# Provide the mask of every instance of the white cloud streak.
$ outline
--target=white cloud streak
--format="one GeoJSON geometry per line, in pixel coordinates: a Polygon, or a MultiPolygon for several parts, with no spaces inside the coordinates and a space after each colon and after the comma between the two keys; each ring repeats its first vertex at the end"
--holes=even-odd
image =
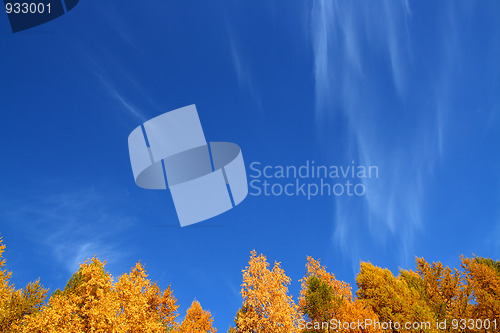
{"type": "Polygon", "coordinates": [[[96,256],[103,260],[109,260],[115,265],[127,254],[122,250],[120,239],[116,236],[133,223],[133,219],[116,212],[112,207],[112,201],[109,197],[101,194],[92,188],[46,195],[40,198],[31,198],[30,205],[12,209],[8,217],[12,222],[20,225],[26,235],[31,235],[34,241],[39,243],[50,250],[54,260],[64,267],[67,273],[73,274],[86,259],[96,256]]]}
{"type": "Polygon", "coordinates": [[[138,119],[142,122],[146,121],[148,119],[143,112],[133,105],[123,97],[114,85],[113,85],[100,74],[96,74],[99,80],[102,84],[106,92],[117,101],[128,114],[138,119]]]}
{"type": "Polygon", "coordinates": [[[235,39],[233,28],[231,27],[229,22],[227,22],[227,25],[229,33],[229,46],[230,54],[235,73],[239,83],[240,87],[246,89],[251,97],[253,98],[258,107],[262,113],[263,109],[260,96],[255,86],[254,81],[250,70],[244,58],[241,53],[240,48],[238,44],[235,39]]]}
{"type": "MultiPolygon", "coordinates": [[[[416,230],[423,229],[422,216],[427,179],[444,150],[444,118],[449,105],[448,94],[441,94],[447,86],[451,69],[450,64],[436,73],[438,80],[436,92],[427,106],[430,110],[422,111],[406,102],[406,96],[411,92],[412,84],[410,74],[413,62],[411,51],[409,24],[412,13],[408,2],[383,1],[383,5],[372,2],[359,3],[324,0],[314,0],[311,12],[311,23],[310,30],[314,60],[316,119],[320,142],[332,138],[324,136],[341,123],[343,128],[342,137],[334,139],[348,139],[343,158],[355,160],[361,165],[378,165],[381,178],[365,181],[367,192],[364,202],[354,202],[348,198],[340,198],[336,200],[332,241],[349,257],[357,268],[362,250],[367,247],[363,235],[367,229],[372,242],[380,248],[386,248],[390,243],[392,253],[399,253],[399,263],[406,264],[413,260],[411,252],[416,230]],[[378,92],[384,89],[384,98],[392,97],[389,101],[382,99],[378,92]]],[[[446,52],[442,61],[454,63],[446,52]]],[[[444,45],[456,51],[458,45],[444,45]]],[[[446,34],[453,33],[453,29],[447,29],[446,34]]],[[[456,43],[453,38],[449,41],[445,43],[456,43]]],[[[335,160],[341,156],[330,156],[335,160]]]]}

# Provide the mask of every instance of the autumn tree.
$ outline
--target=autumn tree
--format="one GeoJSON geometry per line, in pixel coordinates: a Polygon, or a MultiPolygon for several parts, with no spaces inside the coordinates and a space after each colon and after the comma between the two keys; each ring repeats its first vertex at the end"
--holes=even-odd
{"type": "Polygon", "coordinates": [[[164,332],[176,327],[175,321],[177,308],[176,301],[169,287],[162,292],[157,285],[149,281],[142,265],[138,263],[129,274],[122,275],[114,285],[111,275],[104,270],[105,263],[94,258],[81,265],[79,271],[72,276],[64,290],[55,292],[51,297],[47,305],[39,313],[27,317],[19,329],[23,332],[114,332],[118,333],[153,332],[164,332]]]}
{"type": "Polygon", "coordinates": [[[248,266],[243,271],[243,282],[241,286],[241,293],[243,300],[243,304],[235,319],[235,328],[230,328],[230,332],[281,333],[287,333],[298,332],[298,309],[291,296],[288,295],[288,286],[292,280],[285,273],[278,262],[276,261],[271,271],[269,268],[270,265],[264,255],[257,256],[256,252],[252,250],[248,266]]]}
{"type": "Polygon", "coordinates": [[[71,277],[63,291],[56,291],[50,298],[47,305],[36,315],[28,317],[23,324],[21,328],[23,332],[88,332],[93,331],[100,332],[104,332],[109,328],[118,326],[118,321],[116,313],[120,310],[112,291],[112,277],[104,270],[104,263],[95,258],[80,265],[80,269],[71,277]]]}
{"type": "Polygon", "coordinates": [[[200,303],[196,300],[194,300],[191,305],[189,309],[187,310],[186,315],[180,326],[179,331],[181,333],[213,333],[217,332],[217,329],[213,327],[213,319],[210,312],[211,311],[203,310],[200,303]]]}
{"type": "MultiPolygon", "coordinates": [[[[390,323],[389,322],[402,324],[407,323],[429,323],[431,327],[420,331],[433,332],[438,332],[435,323],[435,315],[428,303],[422,298],[422,294],[408,282],[411,276],[416,277],[415,274],[408,272],[396,277],[387,269],[383,269],[366,262],[362,262],[360,272],[357,277],[357,283],[358,287],[357,296],[373,309],[374,312],[378,315],[380,322],[390,323]]],[[[398,330],[393,328],[392,332],[417,332],[418,330],[402,327],[398,330]]]]}
{"type": "MultiPolygon", "coordinates": [[[[462,266],[466,273],[467,277],[467,282],[472,292],[474,303],[472,311],[474,319],[479,319],[483,321],[488,320],[492,321],[500,319],[500,262],[484,258],[462,258],[462,266]]],[[[496,328],[495,332],[500,332],[500,327],[496,328]]]]}
{"type": "Polygon", "coordinates": [[[401,276],[409,285],[412,288],[419,291],[421,297],[430,307],[434,314],[435,319],[441,322],[447,321],[447,331],[460,331],[450,326],[453,319],[462,318],[471,318],[472,305],[470,304],[471,290],[468,286],[464,272],[444,266],[441,262],[433,262],[432,265],[423,258],[416,258],[416,272],[410,271],[402,271],[401,276]]]}
{"type": "Polygon", "coordinates": [[[18,290],[11,284],[9,282],[12,274],[5,269],[5,260],[3,256],[5,249],[2,238],[0,238],[0,332],[13,332],[23,319],[24,317],[39,311],[47,294],[47,290],[43,288],[38,280],[28,284],[25,288],[18,290]]]}
{"type": "Polygon", "coordinates": [[[379,332],[380,330],[372,326],[360,325],[355,325],[355,328],[350,327],[345,329],[340,323],[364,322],[368,319],[374,322],[379,319],[372,310],[364,304],[363,300],[353,299],[351,288],[347,283],[337,280],[333,274],[326,271],[325,267],[321,265],[319,260],[308,257],[306,267],[306,273],[304,277],[301,281],[302,287],[299,299],[299,305],[300,309],[303,314],[304,328],[303,332],[379,332]],[[336,321],[337,329],[333,324],[336,321]]]}
{"type": "Polygon", "coordinates": [[[120,325],[127,328],[126,332],[130,333],[151,332],[164,332],[164,330],[173,328],[177,326],[175,322],[178,307],[170,286],[162,292],[156,283],[152,283],[148,278],[142,263],[137,263],[130,273],[122,275],[119,279],[114,288],[116,294],[120,305],[120,311],[119,316],[120,325]]]}

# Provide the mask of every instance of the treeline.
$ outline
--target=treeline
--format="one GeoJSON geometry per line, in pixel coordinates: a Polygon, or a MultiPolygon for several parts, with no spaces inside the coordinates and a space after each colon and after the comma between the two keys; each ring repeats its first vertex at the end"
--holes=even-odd
{"type": "Polygon", "coordinates": [[[213,333],[217,331],[213,326],[213,319],[209,311],[203,310],[199,302],[194,299],[182,322],[178,322],[177,301],[170,287],[162,290],[149,279],[142,264],[138,262],[128,274],[124,274],[115,279],[105,270],[105,263],[95,258],[87,260],[71,278],[63,290],[56,290],[47,300],[48,290],[42,287],[39,280],[29,284],[23,289],[16,289],[9,281],[12,274],[5,269],[5,261],[2,257],[5,247],[0,237],[0,332],[27,333],[82,333],[86,332],[113,333],[154,333],[159,332],[182,333],[204,332],[213,333]]]}
{"type": "Polygon", "coordinates": [[[290,278],[286,276],[279,263],[275,263],[272,269],[264,256],[252,252],[249,264],[243,272],[243,282],[241,290],[243,304],[235,319],[235,327],[230,328],[230,332],[395,332],[500,332],[500,262],[483,258],[462,258],[460,269],[452,269],[439,263],[430,264],[422,258],[416,258],[416,270],[400,270],[399,275],[395,276],[387,269],[383,269],[366,262],[361,263],[360,272],[357,276],[357,292],[354,296],[350,285],[339,280],[315,259],[308,256],[305,275],[301,280],[301,291],[296,305],[288,293],[290,278]]]}
{"type": "MultiPolygon", "coordinates": [[[[277,262],[271,267],[265,256],[252,250],[248,265],[243,271],[243,281],[241,287],[242,305],[235,317],[234,326],[229,328],[229,333],[355,332],[500,332],[500,262],[484,258],[462,258],[460,269],[446,267],[440,263],[429,263],[417,257],[415,270],[400,270],[396,277],[388,270],[363,262],[357,278],[357,292],[354,296],[350,285],[337,279],[318,261],[308,256],[305,275],[301,280],[301,289],[297,304],[287,290],[291,280],[277,262]]],[[[19,290],[8,282],[12,274],[5,269],[5,261],[2,256],[5,247],[0,240],[0,332],[126,332],[215,333],[211,312],[203,309],[198,301],[194,300],[182,321],[178,320],[177,301],[170,287],[162,290],[148,278],[143,266],[138,262],[131,272],[114,279],[105,270],[105,263],[95,258],[86,261],[71,278],[63,290],[56,290],[47,300],[48,292],[36,281],[19,290]]]]}

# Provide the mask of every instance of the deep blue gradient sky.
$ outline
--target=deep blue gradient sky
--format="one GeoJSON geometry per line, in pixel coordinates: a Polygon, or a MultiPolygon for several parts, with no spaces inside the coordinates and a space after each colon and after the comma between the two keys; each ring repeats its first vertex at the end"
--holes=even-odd
{"type": "Polygon", "coordinates": [[[253,248],[267,255],[270,262],[279,261],[292,280],[291,292],[297,297],[307,255],[319,258],[338,278],[353,284],[361,259],[392,270],[414,267],[415,255],[458,267],[460,254],[500,258],[500,1],[267,1],[83,1],[71,12],[47,24],[12,35],[6,15],[0,17],[0,39],[2,55],[0,63],[0,233],[8,247],[4,255],[16,285],[21,286],[37,278],[52,291],[63,287],[80,262],[95,255],[108,261],[107,268],[115,276],[127,271],[140,259],[153,279],[164,288],[170,284],[181,305],[181,317],[194,298],[213,313],[218,330],[225,331],[239,308],[241,273],[253,248]],[[180,228],[169,191],[146,191],[134,185],[126,142],[130,132],[144,121],[164,112],[195,103],[208,141],[233,141],[241,146],[247,167],[254,161],[274,165],[299,165],[310,159],[326,165],[377,165],[380,178],[366,181],[367,194],[362,197],[319,197],[309,201],[302,197],[249,197],[239,206],[222,215],[192,227],[180,228]]]}

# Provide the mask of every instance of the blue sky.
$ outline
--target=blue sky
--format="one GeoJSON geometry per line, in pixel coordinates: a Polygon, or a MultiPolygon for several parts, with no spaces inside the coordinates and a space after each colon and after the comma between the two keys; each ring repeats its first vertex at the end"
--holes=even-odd
{"type": "Polygon", "coordinates": [[[284,3],[265,1],[150,1],[146,3],[83,0],[70,13],[32,30],[11,34],[6,14],[0,21],[0,39],[2,47],[0,94],[2,120],[0,124],[0,232],[7,246],[5,257],[18,287],[38,278],[52,290],[63,287],[80,262],[95,255],[108,261],[107,269],[115,276],[127,271],[140,259],[150,274],[164,289],[170,283],[180,303],[181,316],[194,298],[213,313],[219,331],[226,331],[241,303],[240,290],[241,274],[252,248],[267,255],[271,262],[278,260],[292,280],[291,292],[297,296],[307,254],[320,259],[338,278],[353,284],[361,259],[392,270],[413,267],[415,255],[458,267],[460,254],[500,258],[500,3],[496,1],[364,1],[291,1],[284,3]],[[378,165],[379,178],[365,180],[365,197],[278,197],[250,196],[235,209],[195,226],[180,229],[169,191],[145,191],[134,184],[127,148],[127,135],[139,124],[162,113],[195,103],[208,141],[231,141],[240,144],[247,167],[255,160],[268,165],[300,165],[309,159],[327,165],[378,165]]]}

